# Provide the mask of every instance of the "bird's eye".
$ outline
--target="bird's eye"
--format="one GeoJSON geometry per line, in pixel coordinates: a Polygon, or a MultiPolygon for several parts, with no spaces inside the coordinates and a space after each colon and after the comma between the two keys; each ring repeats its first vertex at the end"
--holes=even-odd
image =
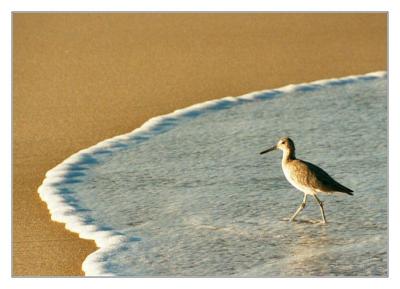
{"type": "Polygon", "coordinates": [[[282,144],[285,144],[287,142],[283,141],[282,144]]]}

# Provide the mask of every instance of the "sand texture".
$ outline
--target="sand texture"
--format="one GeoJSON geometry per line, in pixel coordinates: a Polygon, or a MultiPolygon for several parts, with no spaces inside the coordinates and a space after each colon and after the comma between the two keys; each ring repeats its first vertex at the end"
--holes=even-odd
{"type": "Polygon", "coordinates": [[[287,84],[385,70],[387,63],[387,17],[386,13],[376,14],[158,14],[53,14],[15,13],[13,17],[13,216],[13,276],[39,276],[81,275],[81,262],[96,248],[94,242],[80,239],[78,235],[65,230],[63,224],[52,222],[45,203],[40,200],[37,190],[47,171],[75,152],[110,137],[131,131],[151,117],[206,100],[228,96],[234,96],[257,90],[278,87],[287,84]]]}

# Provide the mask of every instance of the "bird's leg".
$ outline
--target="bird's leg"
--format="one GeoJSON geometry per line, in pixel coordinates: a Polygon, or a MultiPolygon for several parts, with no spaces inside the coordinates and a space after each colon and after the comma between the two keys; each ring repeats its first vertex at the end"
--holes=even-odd
{"type": "Polygon", "coordinates": [[[326,223],[327,223],[325,216],[325,214],[323,206],[323,202],[321,201],[320,200],[317,196],[318,195],[313,194],[315,195],[313,195],[318,204],[320,208],[321,213],[323,220],[324,225],[326,223]]]}
{"type": "Polygon", "coordinates": [[[293,215],[289,220],[290,222],[295,220],[296,216],[303,210],[306,205],[307,198],[307,194],[304,194],[304,197],[302,202],[299,207],[293,215]]]}

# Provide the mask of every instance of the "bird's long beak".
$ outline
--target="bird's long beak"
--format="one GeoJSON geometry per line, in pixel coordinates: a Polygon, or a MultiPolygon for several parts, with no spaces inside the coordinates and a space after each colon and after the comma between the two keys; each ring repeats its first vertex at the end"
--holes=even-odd
{"type": "Polygon", "coordinates": [[[276,145],[268,149],[261,152],[259,153],[262,154],[263,154],[277,149],[276,145]]]}

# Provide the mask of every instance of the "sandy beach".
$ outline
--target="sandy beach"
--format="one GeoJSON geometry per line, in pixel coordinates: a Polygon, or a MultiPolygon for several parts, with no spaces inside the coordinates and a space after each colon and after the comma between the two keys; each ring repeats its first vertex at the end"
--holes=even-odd
{"type": "Polygon", "coordinates": [[[37,190],[47,171],[75,152],[108,138],[131,131],[153,116],[167,113],[198,102],[296,83],[363,73],[387,69],[387,17],[386,13],[354,14],[299,14],[295,13],[279,14],[155,14],[49,14],[15,13],[13,17],[13,250],[13,276],[71,276],[82,275],[81,265],[86,256],[97,249],[93,241],[80,239],[77,234],[67,231],[62,224],[51,221],[46,204],[40,200],[37,190]]]}

